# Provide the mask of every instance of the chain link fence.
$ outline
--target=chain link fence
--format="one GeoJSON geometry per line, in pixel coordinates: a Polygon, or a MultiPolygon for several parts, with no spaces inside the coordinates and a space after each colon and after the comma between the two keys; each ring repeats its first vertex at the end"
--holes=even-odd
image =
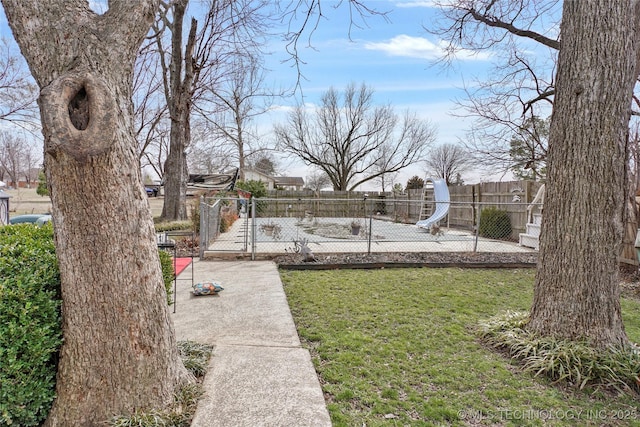
{"type": "Polygon", "coordinates": [[[230,252],[250,254],[252,258],[298,252],[305,246],[315,253],[351,253],[364,254],[392,252],[536,252],[539,233],[540,214],[528,210],[529,205],[523,202],[504,203],[446,202],[446,215],[436,221],[427,221],[428,226],[419,226],[415,224],[444,210],[436,206],[445,202],[416,200],[370,199],[364,197],[360,199],[274,199],[264,198],[251,200],[234,198],[201,201],[201,243],[201,254],[230,252]]]}

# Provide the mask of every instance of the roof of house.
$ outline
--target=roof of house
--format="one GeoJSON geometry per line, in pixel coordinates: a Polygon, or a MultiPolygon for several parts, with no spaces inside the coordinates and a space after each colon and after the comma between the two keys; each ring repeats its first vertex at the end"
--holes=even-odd
{"type": "Polygon", "coordinates": [[[304,186],[304,181],[302,177],[274,177],[275,184],[281,186],[304,186]]]}

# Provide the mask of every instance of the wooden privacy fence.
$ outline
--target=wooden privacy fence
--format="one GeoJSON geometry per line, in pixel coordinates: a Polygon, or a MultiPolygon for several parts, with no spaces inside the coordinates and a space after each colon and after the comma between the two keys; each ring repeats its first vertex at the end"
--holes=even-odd
{"type": "MultiPolygon", "coordinates": [[[[421,219],[421,212],[429,216],[434,207],[433,189],[427,188],[410,190],[404,194],[389,192],[353,192],[325,191],[315,192],[310,190],[296,191],[271,190],[267,196],[271,201],[260,209],[259,216],[266,217],[363,217],[370,213],[398,222],[407,223],[414,223],[421,219]]],[[[517,241],[518,235],[526,229],[528,204],[532,201],[541,183],[532,181],[513,181],[509,182],[493,182],[449,187],[451,204],[449,209],[448,226],[472,230],[476,224],[480,207],[494,206],[507,211],[510,218],[513,231],[511,238],[517,241]]]]}
{"type": "MultiPolygon", "coordinates": [[[[423,189],[410,190],[403,195],[390,192],[349,192],[327,191],[316,192],[309,190],[298,191],[276,190],[269,191],[265,199],[258,199],[256,205],[256,218],[297,218],[301,219],[326,218],[348,218],[361,221],[368,217],[399,223],[414,224],[419,220],[430,215],[435,205],[432,188],[423,189]]],[[[483,183],[473,185],[449,186],[450,204],[448,215],[440,225],[467,230],[476,231],[481,210],[492,206],[507,212],[511,225],[511,232],[507,239],[517,243],[519,233],[525,232],[528,218],[527,207],[534,198],[541,184],[533,181],[512,181],[483,183]]],[[[634,200],[630,199],[627,208],[624,239],[620,255],[620,261],[628,264],[639,265],[634,244],[638,228],[634,200]]],[[[242,200],[234,200],[239,206],[247,202],[242,200]]],[[[217,231],[217,224],[212,224],[211,228],[217,231]]],[[[215,213],[211,217],[217,219],[215,213]]]]}

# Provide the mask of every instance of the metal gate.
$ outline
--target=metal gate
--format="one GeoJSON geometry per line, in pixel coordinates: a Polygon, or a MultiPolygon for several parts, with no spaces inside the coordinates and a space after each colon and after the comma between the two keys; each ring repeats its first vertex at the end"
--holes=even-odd
{"type": "Polygon", "coordinates": [[[205,251],[220,252],[249,252],[251,240],[250,218],[249,211],[250,206],[248,199],[238,198],[217,198],[213,199],[201,197],[200,202],[200,257],[203,257],[205,251]]]}

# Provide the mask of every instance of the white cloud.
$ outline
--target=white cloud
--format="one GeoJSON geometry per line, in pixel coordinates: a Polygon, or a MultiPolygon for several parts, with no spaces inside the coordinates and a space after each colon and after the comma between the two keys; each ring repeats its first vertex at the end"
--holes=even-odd
{"type": "Polygon", "coordinates": [[[394,3],[394,7],[405,8],[421,7],[424,8],[432,8],[436,7],[435,1],[429,0],[402,0],[394,3]]]}
{"type": "MultiPolygon", "coordinates": [[[[444,42],[440,42],[435,44],[425,38],[411,36],[403,34],[394,37],[387,41],[381,42],[368,42],[364,44],[365,49],[372,50],[381,51],[393,56],[435,60],[443,57],[446,53],[446,46],[444,42]]],[[[455,55],[458,60],[487,60],[490,56],[485,52],[474,52],[467,50],[460,50],[455,55]]]]}

